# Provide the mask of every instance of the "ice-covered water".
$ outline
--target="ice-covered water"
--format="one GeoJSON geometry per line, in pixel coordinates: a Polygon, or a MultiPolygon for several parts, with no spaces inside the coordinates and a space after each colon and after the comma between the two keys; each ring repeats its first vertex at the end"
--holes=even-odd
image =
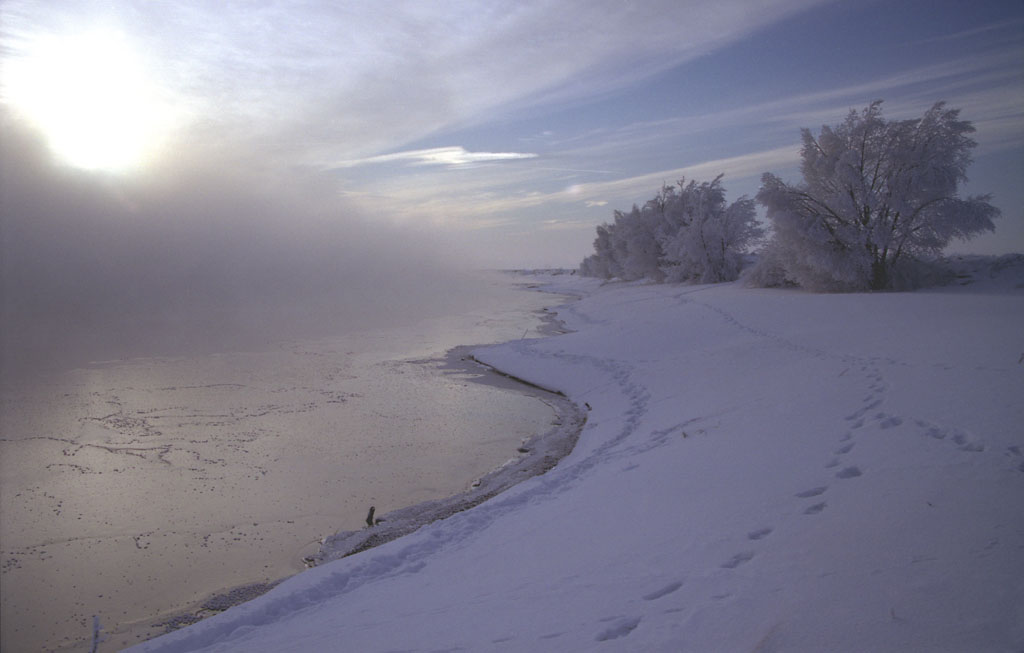
{"type": "Polygon", "coordinates": [[[353,332],[317,340],[282,342],[259,351],[95,364],[4,391],[0,451],[3,623],[3,649],[86,648],[94,613],[110,633],[102,650],[114,650],[150,634],[155,617],[175,613],[222,588],[277,579],[302,570],[302,557],[314,551],[321,537],[337,530],[359,528],[370,504],[381,512],[463,490],[474,479],[512,456],[522,439],[549,426],[554,412],[537,398],[473,382],[465,375],[438,372],[436,358],[455,345],[513,340],[539,327],[536,312],[552,298],[511,289],[509,282],[496,282],[465,311],[392,328],[353,332]]]}

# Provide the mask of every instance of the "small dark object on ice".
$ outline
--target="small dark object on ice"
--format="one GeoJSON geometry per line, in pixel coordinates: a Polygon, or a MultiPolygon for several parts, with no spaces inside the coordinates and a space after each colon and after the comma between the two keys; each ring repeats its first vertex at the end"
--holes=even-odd
{"type": "Polygon", "coordinates": [[[385,518],[374,518],[375,508],[374,506],[371,506],[368,512],[366,519],[366,523],[367,527],[371,527],[385,521],[385,518]]]}
{"type": "Polygon", "coordinates": [[[588,411],[592,410],[592,409],[589,403],[587,402],[584,403],[588,411]]]}

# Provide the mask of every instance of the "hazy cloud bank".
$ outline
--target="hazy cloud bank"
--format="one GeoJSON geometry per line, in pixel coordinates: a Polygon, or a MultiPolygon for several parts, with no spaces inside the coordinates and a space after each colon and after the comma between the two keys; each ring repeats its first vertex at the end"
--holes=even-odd
{"type": "Polygon", "coordinates": [[[376,223],[354,213],[324,181],[315,176],[276,172],[273,176],[239,169],[245,158],[237,153],[218,159],[210,152],[166,160],[160,168],[131,179],[93,174],[53,165],[37,136],[11,119],[3,119],[0,180],[2,284],[3,366],[5,373],[38,365],[66,366],[98,358],[167,354],[252,346],[281,337],[326,334],[350,328],[374,326],[452,307],[463,283],[455,265],[460,258],[438,238],[407,224],[401,231],[388,221],[376,223]]]}

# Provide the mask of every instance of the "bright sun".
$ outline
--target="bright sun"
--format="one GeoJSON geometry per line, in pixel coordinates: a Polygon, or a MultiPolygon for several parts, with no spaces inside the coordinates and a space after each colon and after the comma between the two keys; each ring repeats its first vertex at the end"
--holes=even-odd
{"type": "Polygon", "coordinates": [[[124,173],[140,168],[152,154],[170,127],[171,113],[165,102],[160,101],[156,86],[148,78],[139,56],[119,33],[100,31],[72,36],[38,38],[7,62],[4,84],[5,100],[32,121],[42,131],[55,155],[67,164],[84,169],[124,173]]]}

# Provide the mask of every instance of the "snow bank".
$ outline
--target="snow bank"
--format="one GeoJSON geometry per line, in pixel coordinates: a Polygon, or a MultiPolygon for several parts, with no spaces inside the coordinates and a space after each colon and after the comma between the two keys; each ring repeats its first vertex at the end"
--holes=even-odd
{"type": "Polygon", "coordinates": [[[571,651],[611,650],[1018,651],[1024,646],[1024,280],[1020,265],[1004,265],[996,280],[975,274],[975,283],[918,293],[826,295],[739,287],[608,284],[567,276],[546,278],[550,289],[582,297],[557,311],[574,333],[483,348],[476,357],[511,374],[560,390],[590,413],[576,449],[553,469],[477,506],[374,549],[303,572],[251,603],[137,647],[145,651],[418,650],[571,651]]]}

